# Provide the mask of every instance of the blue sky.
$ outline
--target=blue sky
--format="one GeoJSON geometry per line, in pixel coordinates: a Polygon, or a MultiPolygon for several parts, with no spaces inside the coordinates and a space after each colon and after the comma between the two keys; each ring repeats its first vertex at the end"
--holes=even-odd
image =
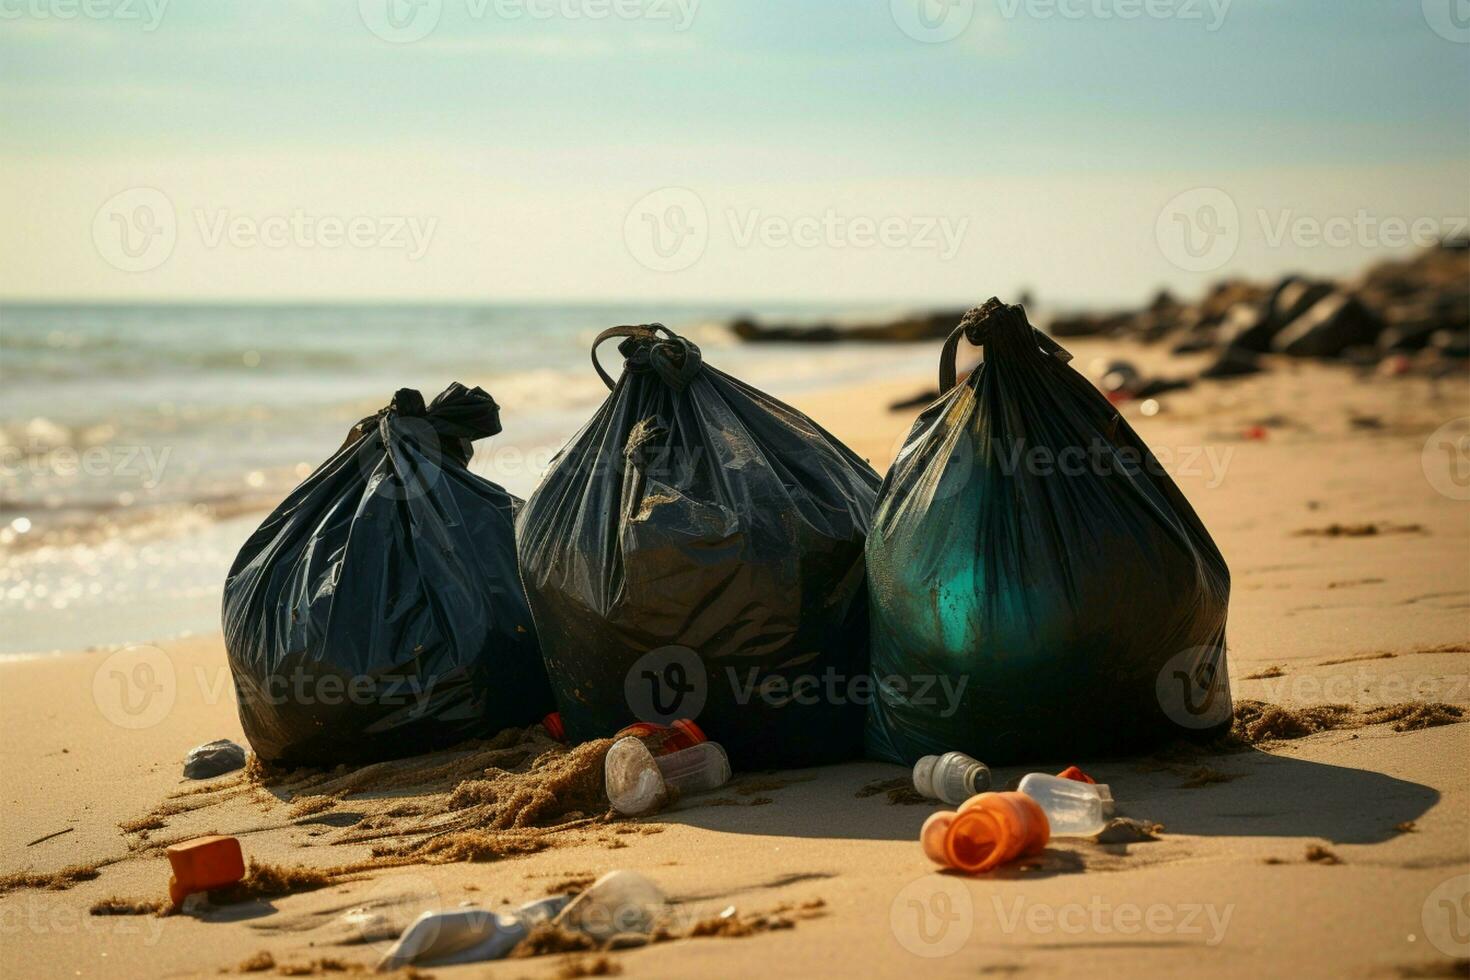
{"type": "Polygon", "coordinates": [[[1165,282],[1187,292],[1226,272],[1347,271],[1391,248],[1363,232],[1341,248],[1269,240],[1279,218],[1436,220],[1446,227],[1470,208],[1470,47],[1440,15],[1464,0],[1065,0],[778,0],[421,0],[210,0],[92,0],[94,16],[70,16],[81,0],[0,0],[0,163],[10,173],[0,199],[16,230],[0,259],[0,295],[75,298],[771,299],[945,301],[1024,286],[1074,300],[1134,298],[1165,282]],[[1240,214],[1239,245],[1224,263],[1203,272],[1180,267],[1157,240],[1155,220],[1172,199],[1199,188],[1223,189],[1240,214]],[[178,227],[168,259],[148,270],[119,269],[94,238],[99,207],[139,186],[163,192],[178,227]],[[630,209],[665,187],[692,191],[709,226],[697,260],[674,270],[641,260],[630,209]],[[292,213],[376,221],[378,244],[332,247],[299,233],[278,247],[210,234],[228,220],[258,227],[292,213]],[[874,246],[846,231],[792,246],[778,232],[821,223],[893,222],[893,240],[874,246]],[[390,1],[423,38],[396,44],[373,33],[390,1]],[[423,250],[392,247],[389,225],[407,215],[432,232],[423,250]],[[933,44],[904,33],[921,2],[933,22],[962,31],[933,44]],[[943,218],[963,234],[954,249],[928,245],[922,225],[943,218]],[[751,239],[739,229],[771,221],[778,234],[751,239]]]}

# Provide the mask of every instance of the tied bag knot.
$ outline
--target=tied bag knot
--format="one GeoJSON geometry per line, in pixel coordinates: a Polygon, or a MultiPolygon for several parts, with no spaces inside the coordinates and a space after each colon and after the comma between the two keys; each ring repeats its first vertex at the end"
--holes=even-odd
{"type": "Polygon", "coordinates": [[[618,345],[619,354],[623,354],[625,371],[634,374],[653,373],[678,394],[685,391],[702,369],[702,355],[698,346],[659,323],[614,327],[604,331],[594,340],[591,359],[599,375],[610,390],[615,389],[615,382],[603,369],[596,356],[597,347],[606,340],[616,337],[626,338],[618,345]]]}
{"type": "Polygon", "coordinates": [[[1054,340],[1030,324],[1023,307],[1004,303],[996,297],[990,297],[985,303],[966,312],[943,346],[940,361],[939,386],[941,395],[949,392],[957,384],[955,361],[960,338],[964,337],[971,345],[984,348],[988,357],[997,350],[1009,352],[1039,352],[1065,364],[1072,360],[1072,355],[1054,340]]]}
{"type": "MultiPolygon", "coordinates": [[[[386,444],[389,438],[389,428],[396,419],[422,420],[432,429],[432,438],[446,454],[466,466],[472,454],[470,442],[502,432],[498,404],[480,387],[469,388],[455,381],[426,406],[419,390],[408,388],[398,389],[388,405],[353,425],[339,451],[352,445],[374,430],[378,431],[386,444]]],[[[422,425],[410,427],[423,437],[422,425]]]]}

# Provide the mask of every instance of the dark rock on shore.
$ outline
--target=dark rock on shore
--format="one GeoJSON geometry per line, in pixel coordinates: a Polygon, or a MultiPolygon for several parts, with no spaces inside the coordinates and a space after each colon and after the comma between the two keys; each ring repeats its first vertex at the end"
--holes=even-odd
{"type": "Polygon", "coordinates": [[[848,326],[826,323],[807,325],[778,324],[764,325],[748,317],[735,320],[731,325],[732,332],[744,342],[830,343],[848,341],[909,343],[944,339],[953,331],[965,311],[956,310],[910,316],[884,323],[848,326]]]}
{"type": "Polygon", "coordinates": [[[1334,292],[1321,300],[1284,329],[1272,342],[1273,349],[1288,356],[1327,358],[1338,357],[1351,348],[1360,347],[1376,348],[1378,338],[1384,328],[1383,320],[1353,295],[1342,292],[1334,292]]]}

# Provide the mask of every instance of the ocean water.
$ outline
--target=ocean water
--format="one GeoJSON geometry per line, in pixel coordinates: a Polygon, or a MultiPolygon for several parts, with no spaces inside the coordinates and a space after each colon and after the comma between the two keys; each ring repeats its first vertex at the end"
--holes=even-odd
{"type": "MultiPolygon", "coordinates": [[[[428,400],[454,380],[485,387],[501,406],[503,434],[477,443],[472,468],[522,497],[530,493],[553,454],[590,416],[607,392],[588,360],[591,340],[605,326],[658,319],[699,343],[707,361],[782,398],[813,388],[933,368],[937,345],[742,345],[722,326],[744,310],[728,307],[537,306],[31,305],[0,305],[0,624],[0,655],[107,646],[217,629],[220,587],[233,554],[270,506],[339,446],[352,423],[384,406],[399,387],[418,388],[428,400]]],[[[892,311],[768,306],[754,311],[764,318],[862,320],[892,311]]],[[[618,373],[614,342],[601,350],[609,374],[618,373]]]]}

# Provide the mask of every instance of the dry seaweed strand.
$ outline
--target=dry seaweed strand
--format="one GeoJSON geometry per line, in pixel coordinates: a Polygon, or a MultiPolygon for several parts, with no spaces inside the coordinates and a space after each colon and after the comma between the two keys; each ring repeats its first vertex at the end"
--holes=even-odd
{"type": "Polygon", "coordinates": [[[21,871],[0,875],[0,895],[16,890],[29,889],[65,890],[80,882],[96,879],[100,874],[99,869],[110,861],[94,865],[72,865],[53,872],[41,872],[21,871]]]}
{"type": "Polygon", "coordinates": [[[1269,741],[1297,739],[1323,731],[1351,729],[1380,724],[1391,724],[1393,731],[1402,732],[1455,723],[1463,720],[1464,712],[1460,707],[1440,702],[1409,701],[1373,708],[1358,708],[1343,704],[1326,704],[1292,708],[1249,699],[1235,701],[1233,727],[1227,739],[1228,743],[1247,746],[1269,741]]]}
{"type": "Polygon", "coordinates": [[[875,795],[886,794],[889,805],[912,805],[933,804],[935,801],[925,798],[914,789],[908,776],[890,779],[872,781],[862,787],[854,794],[855,798],[867,798],[875,795]]]}
{"type": "Polygon", "coordinates": [[[593,958],[570,957],[560,965],[555,976],[564,980],[576,980],[576,978],[620,975],[623,971],[623,967],[606,955],[593,958]]]}
{"type": "Polygon", "coordinates": [[[162,916],[168,914],[172,908],[170,902],[154,900],[131,899],[115,896],[111,896],[93,903],[88,910],[92,916],[130,916],[147,915],[162,916]]]}

